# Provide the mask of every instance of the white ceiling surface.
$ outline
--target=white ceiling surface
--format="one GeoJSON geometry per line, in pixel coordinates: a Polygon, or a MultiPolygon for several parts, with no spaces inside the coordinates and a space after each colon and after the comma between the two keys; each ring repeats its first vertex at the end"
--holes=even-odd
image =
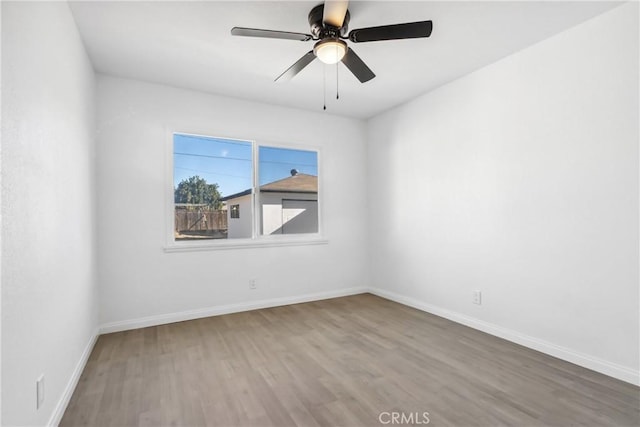
{"type": "Polygon", "coordinates": [[[430,19],[434,24],[432,37],[420,39],[349,44],[378,76],[362,85],[341,63],[339,69],[339,100],[335,100],[336,66],[327,66],[316,60],[289,82],[274,83],[275,78],[314,46],[310,42],[230,36],[232,26],[239,26],[309,33],[307,13],[321,1],[201,2],[72,2],[70,6],[92,62],[97,72],[256,101],[318,111],[323,111],[323,77],[326,72],[327,112],[358,118],[368,118],[573,26],[616,6],[610,2],[485,2],[373,1],[351,2],[349,8],[351,15],[350,29],[430,19]]]}

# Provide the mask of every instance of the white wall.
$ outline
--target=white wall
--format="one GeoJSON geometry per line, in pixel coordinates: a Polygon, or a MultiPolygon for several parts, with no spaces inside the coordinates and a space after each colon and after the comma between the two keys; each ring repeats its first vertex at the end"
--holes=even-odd
{"type": "Polygon", "coordinates": [[[251,238],[253,226],[251,213],[253,196],[251,194],[232,199],[227,202],[227,215],[228,233],[227,237],[231,239],[238,238],[251,238]],[[239,218],[231,218],[231,205],[239,205],[239,218]]]}
{"type": "Polygon", "coordinates": [[[61,415],[69,387],[85,349],[92,341],[97,324],[94,209],[94,102],[95,86],[94,75],[66,2],[19,3],[2,2],[2,218],[2,425],[43,425],[61,415]],[[35,381],[40,374],[45,374],[45,405],[36,411],[35,381]]]}
{"type": "Polygon", "coordinates": [[[630,381],[638,382],[639,344],[638,205],[638,3],[624,5],[368,121],[371,278],[379,293],[509,338],[630,381]],[[472,290],[482,290],[483,305],[472,305],[472,290]],[[388,208],[374,209],[381,197],[388,208]]]}
{"type": "Polygon", "coordinates": [[[101,322],[108,324],[140,325],[130,320],[233,304],[248,304],[261,300],[330,292],[365,286],[366,258],[363,242],[366,230],[364,218],[366,214],[364,122],[322,114],[266,105],[128,80],[98,76],[98,155],[99,261],[101,300],[101,322]],[[169,129],[214,136],[254,140],[260,142],[296,144],[302,147],[319,147],[321,151],[321,185],[327,196],[322,207],[328,244],[322,245],[169,253],[162,251],[165,244],[165,207],[168,181],[165,166],[169,129]],[[257,279],[257,289],[249,290],[249,279],[257,279]],[[325,138],[327,128],[339,138],[325,138]]]}

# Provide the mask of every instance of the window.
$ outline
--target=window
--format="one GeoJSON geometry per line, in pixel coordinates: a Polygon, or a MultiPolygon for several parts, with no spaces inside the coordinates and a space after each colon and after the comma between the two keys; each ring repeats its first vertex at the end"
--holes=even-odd
{"type": "Polygon", "coordinates": [[[291,149],[260,146],[259,151],[259,169],[260,179],[259,194],[261,218],[260,231],[262,235],[313,233],[318,233],[318,183],[317,152],[291,149]]]}
{"type": "Polygon", "coordinates": [[[253,239],[271,235],[312,234],[319,232],[318,187],[318,151],[303,150],[262,145],[253,142],[175,133],[173,137],[173,191],[174,201],[173,218],[174,222],[173,235],[174,241],[198,240],[253,239]]]}
{"type": "MultiPolygon", "coordinates": [[[[228,215],[225,195],[240,194],[249,189],[244,200],[238,197],[237,212],[241,203],[250,203],[253,174],[252,154],[253,146],[251,142],[222,139],[182,134],[174,134],[173,142],[174,186],[174,240],[203,240],[228,238],[228,215]]],[[[234,237],[251,237],[251,219],[248,218],[249,231],[234,237]]]]}

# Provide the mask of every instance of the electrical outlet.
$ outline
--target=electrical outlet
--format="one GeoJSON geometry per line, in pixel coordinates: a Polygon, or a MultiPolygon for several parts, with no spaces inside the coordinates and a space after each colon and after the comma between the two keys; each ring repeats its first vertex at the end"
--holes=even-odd
{"type": "Polygon", "coordinates": [[[45,394],[43,393],[45,392],[44,387],[45,383],[44,382],[44,375],[41,375],[36,381],[36,395],[37,399],[36,404],[36,409],[38,409],[43,405],[44,401],[45,394]]]}
{"type": "Polygon", "coordinates": [[[476,289],[473,293],[473,303],[479,305],[481,305],[482,301],[481,291],[477,290],[476,289]]]}
{"type": "Polygon", "coordinates": [[[249,287],[251,290],[255,290],[257,287],[256,279],[250,279],[249,282],[249,287]]]}

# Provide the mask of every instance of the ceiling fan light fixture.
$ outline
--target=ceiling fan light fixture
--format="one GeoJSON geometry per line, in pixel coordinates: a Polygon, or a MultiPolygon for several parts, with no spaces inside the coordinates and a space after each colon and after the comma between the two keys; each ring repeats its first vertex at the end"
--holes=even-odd
{"type": "Polygon", "coordinates": [[[336,64],[341,61],[349,71],[362,83],[367,82],[376,77],[374,73],[344,40],[348,40],[352,43],[357,43],[430,37],[434,24],[429,20],[354,29],[349,32],[350,13],[348,9],[349,0],[326,0],[311,9],[308,16],[308,22],[310,26],[310,34],[294,32],[240,27],[232,27],[231,35],[238,36],[296,40],[306,42],[311,40],[316,41],[314,48],[306,53],[279,76],[274,81],[282,81],[290,80],[317,58],[325,64],[336,64]]]}
{"type": "Polygon", "coordinates": [[[315,44],[313,52],[319,60],[326,64],[334,64],[342,60],[347,51],[347,46],[345,42],[338,39],[330,39],[332,38],[322,40],[315,44]]]}

